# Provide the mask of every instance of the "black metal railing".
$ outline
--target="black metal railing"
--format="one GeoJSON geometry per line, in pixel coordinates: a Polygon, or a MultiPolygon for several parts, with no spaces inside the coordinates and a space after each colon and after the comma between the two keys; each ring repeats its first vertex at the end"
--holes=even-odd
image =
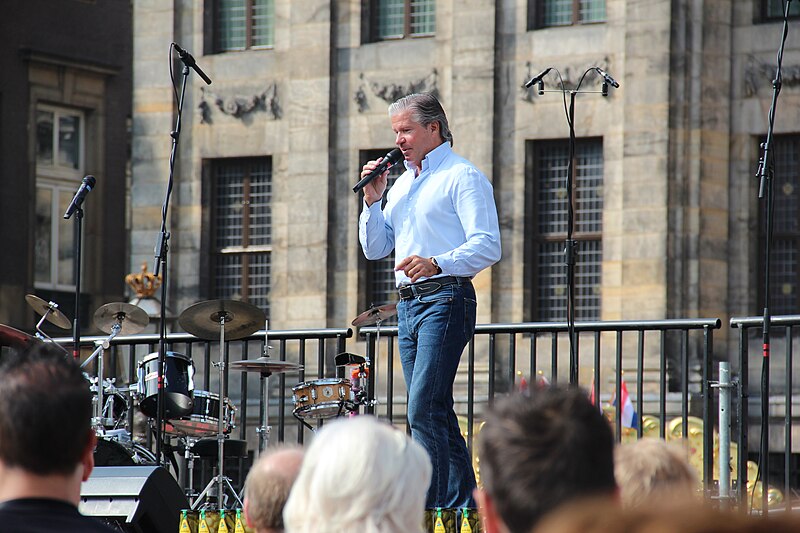
{"type": "MultiPolygon", "coordinates": [[[[629,375],[635,372],[635,391],[630,395],[635,398],[636,424],[635,438],[642,438],[645,430],[643,422],[646,416],[654,416],[659,420],[657,437],[667,437],[667,417],[678,414],[680,423],[675,426],[683,439],[688,436],[690,412],[698,411],[703,422],[704,487],[708,493],[713,486],[713,431],[715,415],[713,399],[708,387],[713,373],[713,330],[721,328],[721,320],[714,318],[641,321],[576,322],[576,360],[570,360],[566,323],[479,324],[460,364],[467,377],[465,407],[467,444],[472,456],[477,417],[497,394],[508,392],[519,386],[520,373],[528,372],[530,386],[543,377],[550,382],[567,381],[594,388],[596,398],[600,399],[607,384],[601,377],[605,367],[610,366],[612,394],[622,389],[623,369],[629,375]],[[485,390],[476,390],[476,350],[485,350],[488,378],[485,390]],[[589,359],[593,375],[590,380],[581,379],[581,362],[589,359]],[[679,409],[668,410],[668,397],[679,402],[679,409]],[[701,406],[693,408],[692,399],[699,400],[701,406]],[[696,369],[696,378],[692,384],[691,369],[696,369]],[[652,369],[656,376],[644,377],[652,369]]],[[[378,408],[369,410],[400,424],[395,403],[395,362],[397,327],[373,327],[362,328],[359,333],[366,341],[366,353],[378,371],[370,373],[370,390],[377,391],[378,408]],[[375,381],[382,376],[386,379],[385,385],[375,381]],[[382,347],[377,351],[378,333],[382,347]]],[[[622,440],[625,430],[622,425],[622,404],[618,401],[612,410],[617,441],[622,440]]]]}
{"type": "MultiPolygon", "coordinates": [[[[762,339],[763,317],[735,317],[730,319],[730,327],[738,329],[738,371],[739,381],[736,390],[737,394],[738,442],[738,479],[746,482],[748,478],[748,461],[751,457],[759,459],[759,466],[762,485],[762,494],[767,493],[769,485],[778,486],[770,482],[770,453],[762,458],[760,449],[754,453],[750,452],[748,431],[751,426],[767,424],[766,434],[770,435],[771,419],[777,419],[775,425],[782,424],[784,433],[783,448],[783,496],[786,509],[790,510],[795,503],[791,493],[798,480],[793,479],[796,469],[792,462],[793,366],[793,338],[800,323],[800,315],[771,316],[770,343],[772,348],[769,359],[779,357],[782,351],[784,359],[783,367],[768,366],[764,367],[762,339]],[[773,380],[771,390],[763,391],[757,381],[752,388],[750,382],[750,363],[751,353],[755,353],[755,359],[762,362],[762,368],[753,370],[779,373],[781,379],[773,380]],[[754,406],[761,413],[764,397],[768,401],[766,419],[760,414],[755,420],[750,420],[750,405],[754,406]],[[778,403],[781,399],[784,403],[783,415],[772,414],[772,403],[778,403]]],[[[747,506],[747,491],[741,490],[738,495],[740,506],[747,506]]],[[[766,450],[773,449],[768,441],[766,450]]]]}
{"type": "MultiPolygon", "coordinates": [[[[719,318],[636,321],[577,322],[575,360],[571,360],[566,323],[483,324],[478,326],[464,354],[455,387],[456,407],[470,451],[474,455],[474,440],[486,410],[495,397],[523,387],[523,380],[536,387],[538,380],[575,383],[593,390],[598,401],[607,404],[623,386],[629,387],[636,414],[636,430],[623,426],[621,401],[605,409],[613,421],[617,441],[647,436],[693,438],[689,430],[699,418],[702,429],[703,478],[706,494],[711,496],[714,486],[714,435],[717,403],[711,391],[714,376],[713,331],[722,327],[719,318]]],[[[221,356],[226,363],[263,356],[268,341],[272,359],[294,362],[305,367],[298,373],[277,373],[270,378],[267,407],[272,440],[303,442],[323,421],[312,422],[316,427],[294,418],[293,388],[322,379],[336,377],[347,380],[334,365],[334,355],[346,351],[365,354],[371,363],[367,387],[374,402],[363,409],[403,427],[407,399],[397,347],[397,327],[363,327],[355,339],[351,329],[329,329],[270,331],[268,340],[263,330],[243,339],[226,342],[221,356]]],[[[748,457],[748,404],[754,401],[749,392],[748,367],[749,342],[754,329],[761,327],[761,317],[731,319],[730,326],[740,330],[738,369],[733,369],[739,387],[733,411],[736,425],[738,496],[739,502],[745,505],[748,457]]],[[[236,428],[232,434],[250,444],[251,456],[257,442],[258,408],[263,400],[258,387],[258,375],[241,371],[225,373],[229,395],[238,408],[236,428]]],[[[137,372],[143,358],[157,349],[158,335],[117,336],[106,353],[108,374],[130,384],[138,381],[137,372]]],[[[167,335],[168,349],[187,354],[196,364],[196,390],[217,391],[215,364],[220,357],[218,341],[199,339],[183,332],[167,335]]],[[[785,495],[791,491],[793,466],[791,462],[792,370],[792,336],[800,321],[800,316],[772,318],[773,328],[784,331],[786,381],[780,383],[786,404],[783,416],[785,431],[785,495]]],[[[83,337],[87,347],[105,337],[83,337]]],[[[133,409],[128,412],[129,427],[133,427],[133,409]]],[[[72,339],[56,339],[67,344],[72,339]]]]}

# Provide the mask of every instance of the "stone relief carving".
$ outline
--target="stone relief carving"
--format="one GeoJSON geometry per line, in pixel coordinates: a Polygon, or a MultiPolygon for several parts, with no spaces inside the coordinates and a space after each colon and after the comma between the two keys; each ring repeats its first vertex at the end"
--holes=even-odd
{"type": "Polygon", "coordinates": [[[282,112],[275,82],[260,92],[249,96],[224,96],[214,92],[205,87],[201,87],[201,98],[198,107],[201,117],[201,124],[212,124],[212,111],[214,106],[223,113],[243,121],[249,114],[259,111],[267,112],[271,119],[276,120],[281,118],[282,112]]]}
{"type": "Polygon", "coordinates": [[[438,73],[436,69],[432,69],[431,73],[416,81],[411,81],[404,85],[395,83],[383,84],[368,80],[363,71],[360,75],[361,83],[354,94],[354,100],[358,108],[358,112],[362,113],[370,109],[369,102],[370,98],[370,94],[389,104],[406,95],[412,93],[427,92],[434,94],[438,99],[439,96],[437,84],[438,73]]]}
{"type": "MultiPolygon", "coordinates": [[[[598,67],[605,71],[618,80],[620,79],[615,73],[609,72],[609,59],[605,58],[587,63],[568,65],[561,67],[556,66],[543,80],[546,90],[560,90],[561,86],[556,69],[560,72],[563,79],[564,89],[569,91],[575,88],[581,76],[591,67],[598,67]]],[[[526,64],[526,74],[519,87],[520,99],[526,102],[533,103],[537,90],[536,85],[526,89],[523,85],[547,67],[538,65],[535,71],[532,64],[529,60],[526,64]]],[[[603,81],[599,74],[588,73],[580,90],[600,90],[600,82],[594,81],[593,77],[603,81]]]]}
{"type": "MultiPolygon", "coordinates": [[[[760,89],[766,88],[772,91],[772,84],[776,73],[777,67],[775,64],[762,61],[751,55],[748,60],[744,75],[744,91],[746,97],[751,97],[757,95],[760,89]]],[[[782,79],[782,88],[793,87],[800,86],[800,65],[787,66],[783,64],[781,73],[782,79]]]]}

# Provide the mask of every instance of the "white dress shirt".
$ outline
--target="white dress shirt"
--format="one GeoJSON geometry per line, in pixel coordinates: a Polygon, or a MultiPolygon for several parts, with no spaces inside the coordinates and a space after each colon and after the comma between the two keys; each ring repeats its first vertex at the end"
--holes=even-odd
{"type": "MultiPolygon", "coordinates": [[[[498,261],[502,255],[497,213],[491,183],[472,163],[452,152],[449,143],[445,142],[427,154],[421,163],[421,170],[416,178],[414,165],[405,160],[406,170],[388,191],[386,207],[381,211],[381,202],[374,202],[370,207],[365,204],[359,219],[359,239],[366,258],[373,260],[386,257],[395,249],[396,262],[412,255],[435,258],[444,275],[471,277],[498,261]]],[[[397,287],[411,281],[402,271],[395,271],[397,287]]]]}

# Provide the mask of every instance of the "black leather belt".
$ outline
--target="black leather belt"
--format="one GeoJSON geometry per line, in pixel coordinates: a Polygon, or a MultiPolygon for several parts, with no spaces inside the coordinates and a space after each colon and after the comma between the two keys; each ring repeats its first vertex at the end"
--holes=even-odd
{"type": "Polygon", "coordinates": [[[421,296],[432,294],[438,291],[444,286],[456,284],[460,285],[468,283],[472,280],[468,277],[443,276],[424,280],[413,284],[399,286],[398,291],[401,300],[409,300],[421,296]]]}

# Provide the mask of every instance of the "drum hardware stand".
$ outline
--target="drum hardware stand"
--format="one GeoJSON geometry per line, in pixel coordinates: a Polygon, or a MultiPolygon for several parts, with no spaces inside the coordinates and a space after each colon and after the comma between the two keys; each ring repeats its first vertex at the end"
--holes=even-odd
{"type": "MultiPolygon", "coordinates": [[[[269,406],[268,379],[272,372],[266,366],[260,373],[260,392],[261,396],[260,415],[260,426],[255,429],[258,436],[258,445],[259,456],[268,447],[271,428],[269,425],[269,406]]],[[[268,341],[268,320],[265,320],[265,328],[263,357],[270,358],[270,347],[268,341]]]]}
{"type": "MultiPolygon", "coordinates": [[[[104,368],[104,359],[101,354],[102,351],[108,349],[112,340],[121,333],[128,334],[134,334],[140,332],[145,326],[149,320],[148,316],[140,307],[126,303],[110,303],[102,306],[95,311],[93,320],[97,328],[109,334],[106,339],[95,341],[96,349],[79,367],[84,368],[99,356],[98,363],[97,404],[99,411],[94,421],[102,425],[107,421],[103,418],[104,368]]],[[[113,404],[111,418],[113,421],[113,404]]]]}
{"type": "Polygon", "coordinates": [[[215,484],[217,488],[218,504],[219,509],[225,509],[225,486],[230,490],[239,506],[243,508],[243,503],[234,489],[229,478],[224,475],[224,446],[225,436],[223,428],[223,418],[224,400],[226,396],[226,389],[224,375],[226,366],[224,357],[225,347],[225,323],[231,318],[227,311],[220,311],[212,314],[212,320],[219,322],[220,331],[219,352],[219,363],[211,363],[218,368],[218,372],[220,396],[220,409],[218,419],[218,430],[217,434],[218,450],[218,474],[212,478],[195,501],[195,505],[205,497],[209,495],[215,484]]]}
{"type": "Polygon", "coordinates": [[[193,453],[193,449],[194,445],[197,441],[197,439],[189,436],[181,437],[184,442],[184,452],[186,477],[184,486],[186,487],[185,492],[187,498],[191,506],[195,502],[194,498],[196,495],[193,488],[194,480],[193,472],[194,468],[194,463],[197,455],[193,453]]]}

